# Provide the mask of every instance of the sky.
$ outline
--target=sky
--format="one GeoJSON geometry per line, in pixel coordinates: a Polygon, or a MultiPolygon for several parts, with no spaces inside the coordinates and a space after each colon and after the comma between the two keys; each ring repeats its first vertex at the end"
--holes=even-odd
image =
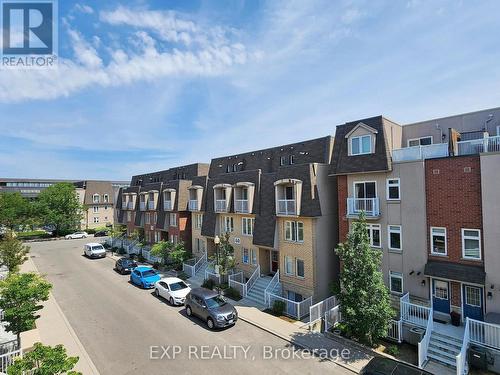
{"type": "Polygon", "coordinates": [[[0,177],[128,180],[134,175],[196,162],[209,162],[213,158],[334,134],[336,125],[381,114],[401,124],[500,106],[500,40],[498,32],[499,1],[416,0],[384,1],[331,1],[185,0],[79,1],[59,0],[59,62],[56,69],[0,70],[0,177]]]}

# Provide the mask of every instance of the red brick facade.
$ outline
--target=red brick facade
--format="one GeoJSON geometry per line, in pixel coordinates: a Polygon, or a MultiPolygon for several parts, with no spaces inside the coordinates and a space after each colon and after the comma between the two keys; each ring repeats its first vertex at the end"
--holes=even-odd
{"type": "Polygon", "coordinates": [[[345,242],[349,231],[349,223],[346,217],[347,209],[348,187],[347,180],[347,176],[343,175],[337,177],[338,192],[338,208],[339,242],[345,242]]]}
{"type": "Polygon", "coordinates": [[[450,283],[451,295],[451,305],[458,307],[461,307],[461,284],[457,282],[452,282],[450,283]]]}
{"type": "MultiPolygon", "coordinates": [[[[482,226],[481,187],[480,162],[479,156],[469,156],[465,157],[458,157],[438,159],[429,159],[425,161],[427,228],[427,248],[430,259],[477,265],[483,261],[466,260],[462,259],[462,228],[475,229],[481,229],[481,240],[483,239],[482,226]],[[447,256],[432,256],[430,250],[430,227],[445,227],[447,231],[447,256]]],[[[484,252],[483,245],[480,246],[484,252]]]]}

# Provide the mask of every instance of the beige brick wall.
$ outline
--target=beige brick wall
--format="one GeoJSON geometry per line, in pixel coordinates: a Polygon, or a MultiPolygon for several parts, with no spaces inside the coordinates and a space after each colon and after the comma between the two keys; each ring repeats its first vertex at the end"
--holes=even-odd
{"type": "Polygon", "coordinates": [[[98,212],[94,212],[94,206],[89,206],[87,210],[84,211],[84,216],[82,220],[82,228],[87,229],[91,229],[101,227],[108,225],[113,225],[114,221],[114,208],[112,204],[107,205],[96,205],[98,208],[98,212]],[[94,218],[98,218],[99,222],[94,224],[94,218]]]}
{"type": "Polygon", "coordinates": [[[201,252],[198,251],[197,246],[197,241],[198,239],[202,241],[204,245],[204,249],[207,250],[207,240],[201,233],[201,226],[200,228],[196,228],[196,216],[198,215],[202,215],[203,217],[203,213],[199,212],[194,213],[193,211],[191,219],[192,232],[192,244],[193,254],[197,256],[201,256],[201,252]]]}

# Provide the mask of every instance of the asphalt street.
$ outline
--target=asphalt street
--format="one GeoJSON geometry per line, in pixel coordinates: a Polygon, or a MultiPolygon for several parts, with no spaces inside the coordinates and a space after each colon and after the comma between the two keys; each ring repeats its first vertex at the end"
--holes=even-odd
{"type": "Polygon", "coordinates": [[[31,256],[38,269],[54,285],[53,294],[74,330],[99,371],[102,375],[135,374],[284,374],[353,374],[329,361],[324,361],[292,346],[287,342],[240,320],[235,326],[224,330],[209,331],[203,322],[195,318],[187,318],[183,307],[172,307],[167,302],[154,297],[151,290],[143,290],[129,283],[129,277],[120,275],[113,271],[114,261],[110,258],[91,260],[83,256],[83,244],[94,241],[90,238],[81,240],[65,240],[31,243],[31,256]]]}

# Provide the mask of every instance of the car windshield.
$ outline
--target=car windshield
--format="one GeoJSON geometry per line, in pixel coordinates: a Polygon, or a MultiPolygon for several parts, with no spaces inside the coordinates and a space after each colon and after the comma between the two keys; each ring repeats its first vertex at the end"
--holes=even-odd
{"type": "Polygon", "coordinates": [[[134,262],[130,260],[123,260],[123,265],[128,266],[135,266],[135,262],[134,262]]]}
{"type": "Polygon", "coordinates": [[[226,305],[227,303],[223,297],[221,296],[215,296],[211,298],[205,300],[206,304],[209,309],[220,307],[226,305]]]}
{"type": "Polygon", "coordinates": [[[142,274],[143,277],[148,277],[155,276],[157,273],[153,270],[146,270],[148,271],[143,271],[142,274]]]}
{"type": "Polygon", "coordinates": [[[169,285],[171,291],[176,291],[188,288],[188,286],[182,281],[178,281],[180,282],[177,282],[170,284],[169,285]]]}
{"type": "Polygon", "coordinates": [[[93,245],[92,250],[102,250],[104,249],[103,246],[99,245],[101,246],[94,246],[93,245]]]}

